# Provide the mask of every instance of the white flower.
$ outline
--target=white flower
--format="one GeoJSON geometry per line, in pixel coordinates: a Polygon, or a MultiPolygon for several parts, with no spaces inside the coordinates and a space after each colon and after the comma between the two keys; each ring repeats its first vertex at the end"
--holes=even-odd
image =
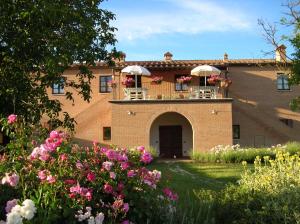
{"type": "Polygon", "coordinates": [[[22,204],[23,206],[21,208],[21,212],[20,210],[22,217],[23,217],[28,220],[31,220],[33,218],[36,211],[36,209],[35,205],[33,201],[29,199],[26,199],[22,204]]]}
{"type": "Polygon", "coordinates": [[[91,216],[88,220],[88,224],[95,224],[95,220],[93,216],[91,216]]]}
{"type": "Polygon", "coordinates": [[[98,224],[102,224],[104,220],[104,216],[105,217],[103,213],[101,212],[102,213],[98,213],[95,219],[95,223],[98,224]]]}
{"type": "Polygon", "coordinates": [[[7,224],[22,224],[23,222],[22,223],[22,218],[20,214],[21,213],[15,212],[9,212],[11,213],[7,214],[7,224]]]}

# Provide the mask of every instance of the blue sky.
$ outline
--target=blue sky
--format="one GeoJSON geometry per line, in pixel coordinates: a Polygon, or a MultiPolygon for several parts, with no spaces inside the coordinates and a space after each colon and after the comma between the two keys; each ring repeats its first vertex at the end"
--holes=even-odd
{"type": "Polygon", "coordinates": [[[107,0],[101,7],[109,10],[116,14],[116,20],[112,24],[118,28],[117,36],[118,42],[116,46],[118,50],[125,52],[127,56],[125,60],[161,60],[165,52],[170,51],[173,55],[173,59],[221,59],[226,51],[231,59],[246,58],[272,58],[272,55],[265,55],[265,52],[272,50],[272,46],[267,43],[262,34],[262,29],[258,26],[257,19],[265,19],[271,22],[279,21],[286,9],[281,5],[286,1],[282,0],[107,0]]]}

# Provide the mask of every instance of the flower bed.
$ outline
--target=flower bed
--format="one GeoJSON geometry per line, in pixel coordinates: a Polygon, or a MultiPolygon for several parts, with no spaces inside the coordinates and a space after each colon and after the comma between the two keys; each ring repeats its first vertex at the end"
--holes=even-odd
{"type": "MultiPolygon", "coordinates": [[[[168,218],[169,206],[173,206],[174,201],[179,197],[170,189],[160,185],[161,172],[156,170],[148,170],[145,166],[152,161],[152,155],[142,146],[129,150],[122,148],[115,149],[107,148],[102,148],[95,142],[91,148],[70,144],[68,136],[64,132],[52,131],[46,140],[38,144],[27,139],[26,144],[20,145],[15,133],[10,131],[12,141],[8,144],[9,151],[0,157],[0,174],[2,179],[0,190],[0,206],[1,210],[0,218],[10,223],[22,223],[23,219],[30,220],[30,223],[98,223],[160,223],[168,218]]],[[[18,122],[16,118],[12,121],[2,120],[2,126],[7,127],[13,126],[14,130],[18,130],[18,122]]]]}

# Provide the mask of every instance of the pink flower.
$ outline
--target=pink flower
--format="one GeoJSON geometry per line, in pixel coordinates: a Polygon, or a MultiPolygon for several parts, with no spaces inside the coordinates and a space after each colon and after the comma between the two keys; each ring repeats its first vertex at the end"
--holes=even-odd
{"type": "Polygon", "coordinates": [[[10,213],[12,208],[16,205],[17,205],[18,200],[16,199],[12,199],[14,200],[7,201],[6,205],[5,210],[7,214],[10,213]]]}
{"type": "Polygon", "coordinates": [[[141,156],[140,161],[141,161],[146,164],[149,164],[153,159],[150,153],[146,151],[144,151],[141,156]]]}
{"type": "Polygon", "coordinates": [[[129,170],[127,173],[127,177],[131,177],[130,178],[135,176],[136,174],[134,170],[129,170]]]}
{"type": "Polygon", "coordinates": [[[126,170],[129,166],[129,163],[127,162],[122,162],[121,164],[121,168],[122,170],[126,170]]]}
{"type": "Polygon", "coordinates": [[[47,170],[42,170],[38,172],[38,175],[39,179],[43,181],[44,180],[46,180],[48,172],[47,170]]]}
{"type": "Polygon", "coordinates": [[[124,189],[124,185],[121,181],[120,183],[118,183],[117,189],[118,191],[122,191],[124,189]]]}
{"type": "Polygon", "coordinates": [[[89,191],[85,194],[85,196],[89,202],[90,201],[92,200],[92,191],[91,190],[87,190],[89,191]]]}
{"type": "Polygon", "coordinates": [[[89,172],[87,175],[87,180],[91,182],[95,181],[96,177],[94,173],[93,172],[89,172]]]}
{"type": "Polygon", "coordinates": [[[64,181],[65,184],[69,184],[72,185],[76,183],[76,181],[72,179],[68,179],[64,181]]]}
{"type": "Polygon", "coordinates": [[[33,160],[38,158],[40,152],[40,148],[39,147],[35,147],[37,148],[34,148],[30,156],[30,159],[33,160]]]}
{"type": "Polygon", "coordinates": [[[12,114],[8,116],[8,124],[14,124],[12,123],[16,122],[17,118],[17,115],[13,114],[12,114]]]}
{"type": "Polygon", "coordinates": [[[145,151],[145,147],[143,146],[138,146],[136,149],[141,152],[144,152],[145,151]]]}
{"type": "Polygon", "coordinates": [[[178,195],[176,193],[172,192],[173,191],[169,188],[165,188],[163,191],[163,192],[170,200],[174,201],[178,200],[178,195]]]}
{"type": "Polygon", "coordinates": [[[75,185],[77,186],[70,187],[70,193],[76,193],[80,194],[81,188],[79,184],[75,185]]]}
{"type": "Polygon", "coordinates": [[[60,138],[59,132],[58,132],[54,130],[50,132],[50,138],[60,138]]]}
{"type": "Polygon", "coordinates": [[[50,175],[48,175],[46,179],[48,182],[49,183],[55,183],[56,182],[56,178],[54,176],[50,175]]]}
{"type": "Polygon", "coordinates": [[[110,172],[110,177],[111,179],[115,179],[116,178],[116,174],[114,172],[110,172]]]}
{"type": "Polygon", "coordinates": [[[129,210],[129,204],[128,203],[124,203],[123,208],[123,209],[126,214],[129,210]]]}
{"type": "Polygon", "coordinates": [[[130,224],[129,220],[125,220],[120,224],[130,224]]]}
{"type": "Polygon", "coordinates": [[[110,171],[113,164],[112,162],[106,161],[104,163],[103,161],[102,167],[108,171],[110,171]]]}
{"type": "Polygon", "coordinates": [[[6,176],[2,178],[2,184],[8,184],[13,187],[14,187],[18,184],[19,180],[19,176],[15,173],[14,173],[10,175],[7,173],[5,174],[6,176]]]}
{"type": "Polygon", "coordinates": [[[68,155],[64,153],[60,155],[59,158],[60,161],[66,161],[68,159],[68,155]]]}
{"type": "Polygon", "coordinates": [[[124,203],[122,199],[117,199],[119,200],[115,200],[112,206],[114,210],[116,210],[121,209],[124,205],[124,203]]]}
{"type": "Polygon", "coordinates": [[[107,150],[105,153],[105,154],[109,160],[115,160],[117,155],[116,156],[116,152],[113,150],[107,150]]]}
{"type": "Polygon", "coordinates": [[[76,168],[79,169],[83,169],[84,168],[83,164],[79,161],[77,161],[76,164],[76,168]]]}
{"type": "Polygon", "coordinates": [[[104,192],[109,194],[110,193],[114,192],[113,191],[113,187],[107,183],[106,183],[103,188],[104,192]]]}

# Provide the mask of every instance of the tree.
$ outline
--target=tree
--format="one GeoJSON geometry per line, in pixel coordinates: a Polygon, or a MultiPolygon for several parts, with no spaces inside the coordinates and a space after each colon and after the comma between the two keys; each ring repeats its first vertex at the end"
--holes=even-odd
{"type": "MultiPolygon", "coordinates": [[[[75,90],[81,95],[84,100],[89,101],[91,92],[90,81],[94,77],[89,68],[99,61],[111,62],[111,54],[107,51],[108,47],[113,47],[116,41],[114,33],[116,29],[109,23],[116,18],[112,12],[100,8],[102,0],[68,0],[64,1],[58,0],[2,0],[0,6],[0,115],[5,116],[12,113],[22,115],[28,123],[37,124],[43,115],[47,115],[52,124],[74,129],[74,119],[69,116],[67,112],[63,112],[60,101],[49,99],[46,90],[54,84],[61,82],[63,72],[73,64],[77,63],[79,70],[76,81],[65,80],[65,86],[75,90]]],[[[73,100],[72,92],[66,92],[66,99],[73,100]]]]}
{"type": "MultiPolygon", "coordinates": [[[[278,38],[278,30],[276,25],[268,23],[262,20],[257,21],[262,28],[267,41],[277,49],[281,44],[281,42],[286,41],[290,43],[294,50],[290,57],[287,54],[286,56],[288,60],[284,63],[280,64],[281,67],[288,67],[291,73],[289,79],[289,85],[299,85],[300,83],[300,0],[294,0],[288,1],[283,6],[288,10],[285,12],[285,16],[281,19],[279,25],[292,28],[292,32],[288,34],[282,35],[281,38],[278,38]]],[[[300,96],[297,97],[290,102],[290,106],[292,110],[297,111],[295,110],[300,110],[300,96]]]]}

